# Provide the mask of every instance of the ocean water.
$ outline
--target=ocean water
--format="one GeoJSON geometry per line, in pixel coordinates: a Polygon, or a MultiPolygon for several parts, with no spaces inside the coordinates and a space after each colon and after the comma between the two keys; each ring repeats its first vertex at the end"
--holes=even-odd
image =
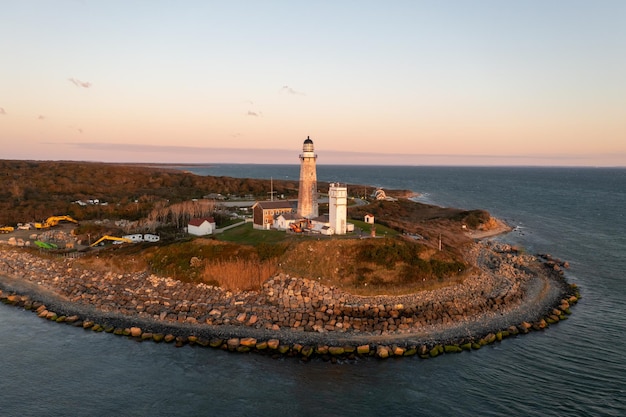
{"type": "MultiPolygon", "coordinates": [[[[439,205],[486,209],[518,228],[499,239],[524,246],[530,252],[547,252],[571,263],[566,277],[580,286],[583,297],[568,320],[546,330],[515,338],[475,351],[424,360],[417,358],[370,360],[332,364],[320,360],[304,364],[292,359],[274,360],[264,356],[233,354],[210,349],[139,342],[51,323],[11,306],[0,305],[0,413],[4,416],[171,416],[179,415],[272,416],[457,416],[474,415],[497,416],[626,416],[626,363],[623,339],[626,332],[626,169],[560,168],[379,167],[338,166],[318,165],[318,179],[412,190],[421,194],[418,200],[439,205]]],[[[298,179],[298,165],[218,165],[180,168],[202,175],[298,179]]]]}

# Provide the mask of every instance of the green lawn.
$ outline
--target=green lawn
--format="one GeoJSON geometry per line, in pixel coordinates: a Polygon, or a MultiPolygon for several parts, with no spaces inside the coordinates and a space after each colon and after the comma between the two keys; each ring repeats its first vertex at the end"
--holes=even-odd
{"type": "MultiPolygon", "coordinates": [[[[379,236],[391,236],[389,237],[395,236],[399,234],[399,232],[393,229],[387,227],[380,224],[375,224],[376,230],[376,235],[379,236]]],[[[358,233],[358,229],[362,229],[365,234],[369,234],[371,231],[372,225],[363,221],[351,219],[347,221],[355,225],[355,233],[358,233]]]]}
{"type": "MultiPolygon", "coordinates": [[[[311,234],[298,234],[300,235],[289,234],[284,231],[270,230],[258,230],[254,229],[252,223],[245,224],[228,230],[220,234],[215,235],[217,240],[251,245],[257,245],[261,243],[272,244],[294,239],[319,238],[321,235],[311,234]]],[[[359,229],[361,229],[363,234],[370,234],[372,225],[361,221],[349,219],[349,222],[355,224],[355,232],[341,237],[359,236],[359,229]]],[[[399,232],[379,224],[376,224],[376,235],[380,237],[385,236],[393,237],[399,234],[399,232]]]]}
{"type": "Polygon", "coordinates": [[[245,224],[228,230],[220,234],[216,235],[217,240],[238,243],[242,244],[257,245],[261,243],[278,243],[283,241],[289,237],[285,231],[269,230],[255,230],[252,223],[247,223],[245,224]]]}

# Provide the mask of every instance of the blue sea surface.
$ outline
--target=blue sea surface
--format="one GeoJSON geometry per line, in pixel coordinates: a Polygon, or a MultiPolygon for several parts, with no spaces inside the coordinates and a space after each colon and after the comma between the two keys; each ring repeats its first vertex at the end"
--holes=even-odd
{"type": "MultiPolygon", "coordinates": [[[[318,166],[318,180],[377,186],[390,189],[407,189],[420,193],[418,200],[436,205],[485,209],[517,228],[499,239],[522,246],[532,253],[546,252],[571,263],[566,278],[580,286],[582,297],[569,319],[544,331],[509,339],[479,350],[424,360],[417,358],[370,360],[332,364],[318,360],[305,364],[293,359],[276,360],[253,354],[232,354],[211,349],[138,342],[121,337],[87,331],[38,319],[33,313],[0,304],[0,413],[4,416],[173,416],[178,415],[273,416],[448,416],[473,415],[496,416],[626,416],[626,366],[623,343],[626,326],[626,169],[569,168],[318,166]]],[[[209,165],[179,168],[199,174],[298,180],[298,165],[209,165]]]]}

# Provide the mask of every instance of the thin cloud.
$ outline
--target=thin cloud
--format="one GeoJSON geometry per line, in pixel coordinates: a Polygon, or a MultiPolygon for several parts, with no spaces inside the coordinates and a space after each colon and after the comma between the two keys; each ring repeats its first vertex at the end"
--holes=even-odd
{"type": "Polygon", "coordinates": [[[261,115],[260,111],[259,113],[252,111],[248,111],[247,114],[248,116],[257,117],[261,116],[261,115]]]}
{"type": "Polygon", "coordinates": [[[305,93],[297,91],[290,87],[286,85],[284,85],[281,89],[282,92],[285,92],[292,95],[300,95],[304,96],[305,94],[305,93]]]}
{"type": "Polygon", "coordinates": [[[75,86],[83,88],[90,88],[92,85],[92,83],[83,81],[73,78],[68,78],[68,81],[74,84],[75,86]]]}
{"type": "MultiPolygon", "coordinates": [[[[416,154],[338,151],[328,150],[319,155],[325,165],[394,165],[417,166],[584,166],[625,166],[626,154],[612,155],[599,154],[593,155],[479,155],[416,154]]],[[[90,152],[97,152],[98,158],[102,158],[104,152],[110,155],[107,160],[118,161],[122,158],[128,161],[139,161],[179,163],[191,162],[232,163],[248,163],[299,164],[296,150],[272,148],[268,149],[250,148],[216,148],[212,147],[130,144],[99,142],[93,143],[46,142],[42,144],[56,147],[65,146],[90,152]]]]}
{"type": "Polygon", "coordinates": [[[0,115],[5,115],[7,114],[4,108],[0,107],[0,115]]]}
{"type": "Polygon", "coordinates": [[[45,116],[44,115],[40,115],[36,118],[39,120],[44,120],[45,118],[45,116]]]}
{"type": "MultiPolygon", "coordinates": [[[[178,154],[190,154],[194,155],[204,153],[211,154],[223,152],[241,152],[243,149],[235,148],[218,148],[208,147],[188,146],[154,145],[122,143],[96,142],[87,143],[59,142],[42,142],[47,145],[61,145],[70,146],[79,149],[102,151],[106,151],[113,150],[122,152],[132,152],[143,153],[148,152],[178,154]]],[[[265,153],[270,154],[283,150],[275,149],[253,149],[253,153],[265,153]]],[[[241,135],[240,132],[234,135],[241,135]]]]}

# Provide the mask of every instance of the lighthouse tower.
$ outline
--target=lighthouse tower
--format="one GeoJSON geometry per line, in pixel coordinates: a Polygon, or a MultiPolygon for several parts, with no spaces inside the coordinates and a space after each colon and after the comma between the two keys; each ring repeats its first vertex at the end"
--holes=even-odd
{"type": "Polygon", "coordinates": [[[303,145],[303,151],[300,155],[301,164],[298,199],[297,212],[299,216],[311,219],[312,218],[318,217],[318,200],[317,189],[316,162],[317,154],[315,156],[313,142],[308,136],[303,145]]]}

